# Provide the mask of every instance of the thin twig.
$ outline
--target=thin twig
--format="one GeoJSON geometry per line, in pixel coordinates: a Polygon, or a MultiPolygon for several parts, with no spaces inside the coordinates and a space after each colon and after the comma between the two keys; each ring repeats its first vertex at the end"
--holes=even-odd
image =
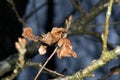
{"type": "Polygon", "coordinates": [[[99,80],[106,80],[111,76],[112,76],[113,73],[109,72],[111,73],[109,73],[106,75],[101,79],[99,80]]]}
{"type": "Polygon", "coordinates": [[[72,32],[76,32],[77,33],[78,31],[78,34],[80,30],[84,31],[83,30],[85,31],[87,29],[87,25],[86,27],[87,23],[89,23],[91,21],[99,14],[105,9],[107,8],[108,4],[108,2],[106,2],[103,0],[99,0],[99,2],[91,8],[88,12],[83,15],[85,16],[82,16],[76,19],[72,24],[73,27],[72,28],[71,27],[69,31],[72,35],[72,32]]]}
{"type": "Polygon", "coordinates": [[[108,31],[109,26],[109,22],[112,8],[112,5],[114,0],[110,0],[109,4],[108,5],[108,9],[106,14],[106,18],[104,28],[104,33],[102,34],[103,46],[103,51],[106,51],[107,49],[107,43],[108,33],[109,29],[108,31]]]}
{"type": "MultiPolygon", "coordinates": [[[[26,62],[25,66],[29,66],[42,68],[42,64],[41,63],[37,63],[28,61],[29,62],[26,62]]],[[[64,76],[64,75],[57,72],[49,69],[45,67],[44,66],[44,70],[55,75],[60,76],[64,76]]]]}
{"type": "Polygon", "coordinates": [[[57,47],[56,47],[53,52],[50,56],[46,61],[42,67],[38,72],[34,79],[35,80],[37,80],[38,77],[46,65],[56,52],[56,50],[59,48],[57,47]]]}
{"type": "Polygon", "coordinates": [[[109,73],[104,76],[101,80],[106,80],[111,76],[114,74],[115,74],[119,75],[120,73],[120,65],[116,66],[115,66],[110,69],[109,73]]]}
{"type": "Polygon", "coordinates": [[[16,17],[17,17],[19,22],[25,27],[26,26],[24,21],[20,16],[17,10],[13,0],[7,0],[8,3],[12,5],[12,8],[16,15],[16,17]]]}
{"type": "Polygon", "coordinates": [[[64,76],[64,75],[57,72],[44,67],[44,71],[45,70],[51,73],[55,74],[59,76],[64,76]]]}
{"type": "Polygon", "coordinates": [[[82,8],[81,4],[81,0],[78,0],[76,3],[75,0],[71,0],[71,2],[75,8],[79,11],[81,16],[83,16],[85,13],[83,9],[82,8]]]}
{"type": "MultiPolygon", "coordinates": [[[[89,29],[90,28],[94,28],[98,26],[103,26],[105,24],[100,23],[102,24],[91,24],[87,25],[89,29]]],[[[120,21],[116,21],[114,22],[108,24],[110,25],[116,25],[120,24],[120,21]]]]}
{"type": "Polygon", "coordinates": [[[47,2],[43,3],[41,6],[41,4],[28,14],[23,17],[25,21],[26,20],[29,19],[32,15],[33,17],[33,13],[34,14],[39,11],[39,10],[47,5],[47,2]]]}

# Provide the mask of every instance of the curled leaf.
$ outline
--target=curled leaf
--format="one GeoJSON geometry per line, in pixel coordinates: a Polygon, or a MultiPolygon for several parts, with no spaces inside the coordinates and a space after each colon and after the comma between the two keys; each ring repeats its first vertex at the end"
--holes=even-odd
{"type": "Polygon", "coordinates": [[[24,28],[23,31],[22,36],[30,40],[32,40],[36,42],[38,41],[38,38],[34,36],[36,35],[33,34],[32,28],[28,27],[24,28]]]}
{"type": "Polygon", "coordinates": [[[72,45],[71,41],[67,38],[61,38],[58,42],[58,46],[62,46],[64,43],[64,45],[68,45],[68,46],[72,47],[72,45]]]}
{"type": "Polygon", "coordinates": [[[64,57],[68,57],[73,56],[75,59],[77,56],[77,55],[72,49],[72,45],[71,41],[67,38],[61,38],[58,42],[58,47],[59,47],[61,48],[57,49],[57,54],[58,58],[62,59],[60,58],[64,57]]]}
{"type": "Polygon", "coordinates": [[[47,46],[41,45],[39,49],[38,50],[38,51],[40,55],[44,55],[46,52],[47,46]]]}
{"type": "Polygon", "coordinates": [[[46,34],[42,35],[42,38],[39,40],[42,41],[42,42],[47,44],[50,45],[56,43],[62,36],[63,32],[67,31],[63,28],[59,28],[55,27],[56,28],[53,28],[51,32],[49,32],[46,34]]]}

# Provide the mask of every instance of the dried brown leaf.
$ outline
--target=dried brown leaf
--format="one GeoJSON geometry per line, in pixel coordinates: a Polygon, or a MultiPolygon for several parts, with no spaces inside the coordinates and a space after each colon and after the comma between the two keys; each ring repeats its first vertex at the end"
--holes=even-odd
{"type": "Polygon", "coordinates": [[[49,45],[56,43],[62,36],[63,32],[65,32],[65,29],[64,28],[60,28],[54,27],[56,28],[53,28],[51,32],[49,32],[46,34],[42,35],[42,37],[41,41],[49,45]]]}
{"type": "Polygon", "coordinates": [[[73,56],[75,59],[77,56],[77,55],[72,49],[72,44],[68,38],[61,38],[58,42],[58,46],[61,47],[57,50],[57,54],[58,58],[62,59],[60,58],[64,57],[68,57],[73,56]]]}
{"type": "Polygon", "coordinates": [[[62,46],[64,43],[64,45],[68,45],[72,47],[72,45],[71,41],[67,38],[61,38],[58,42],[58,46],[62,46]]]}
{"type": "Polygon", "coordinates": [[[24,28],[23,31],[22,36],[30,40],[32,40],[36,42],[38,41],[38,37],[37,39],[33,33],[32,28],[28,27],[24,28]]]}

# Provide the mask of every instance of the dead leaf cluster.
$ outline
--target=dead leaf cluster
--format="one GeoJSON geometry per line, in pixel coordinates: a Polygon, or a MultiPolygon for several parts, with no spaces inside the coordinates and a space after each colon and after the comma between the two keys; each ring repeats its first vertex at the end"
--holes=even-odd
{"type": "Polygon", "coordinates": [[[62,36],[64,32],[66,32],[65,28],[60,28],[54,27],[51,32],[49,32],[46,34],[42,35],[42,38],[39,40],[42,41],[44,43],[49,44],[47,45],[51,45],[57,42],[62,36]]]}
{"type": "Polygon", "coordinates": [[[44,44],[42,44],[38,50],[39,54],[41,55],[45,54],[47,50],[46,51],[47,47],[46,45],[43,45],[46,44],[49,45],[49,46],[54,44],[57,43],[58,47],[59,47],[56,52],[58,57],[58,58],[67,57],[73,56],[75,59],[77,56],[77,55],[72,49],[72,45],[71,41],[67,38],[63,38],[64,33],[66,33],[71,26],[72,18],[72,17],[71,15],[65,23],[66,23],[66,28],[60,28],[56,27],[52,28],[51,32],[49,32],[46,34],[40,35],[42,36],[35,37],[35,35],[33,33],[31,28],[29,27],[27,27],[23,29],[23,33],[22,36],[28,39],[36,42],[40,41],[40,42],[44,43],[44,44]]]}

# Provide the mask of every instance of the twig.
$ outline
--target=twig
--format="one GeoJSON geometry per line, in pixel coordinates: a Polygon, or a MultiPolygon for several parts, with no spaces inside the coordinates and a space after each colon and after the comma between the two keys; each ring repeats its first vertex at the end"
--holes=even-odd
{"type": "Polygon", "coordinates": [[[61,76],[65,76],[64,75],[52,70],[48,69],[49,68],[44,68],[45,70],[49,72],[57,75],[63,77],[61,76]]]}
{"type": "MultiPolygon", "coordinates": [[[[108,4],[109,3],[104,1],[106,0],[99,0],[99,2],[93,7],[85,14],[83,15],[85,16],[82,16],[76,19],[72,24],[72,28],[69,29],[70,34],[72,34],[72,32],[76,32],[76,34],[79,34],[79,31],[82,30],[83,31],[84,29],[84,32],[87,28],[86,24],[87,26],[87,22],[88,23],[91,21],[104,10],[107,8],[108,4]]],[[[119,1],[115,0],[114,4],[119,1]]]]}
{"type": "Polygon", "coordinates": [[[111,76],[114,74],[120,74],[120,65],[116,66],[115,66],[111,68],[109,73],[104,76],[101,80],[106,80],[111,76]]]}
{"type": "MultiPolygon", "coordinates": [[[[91,24],[87,25],[89,29],[90,28],[94,28],[98,26],[103,26],[105,24],[100,23],[102,24],[91,24]]],[[[108,24],[110,25],[116,25],[120,24],[120,21],[116,21],[114,22],[108,24]]]]}
{"type": "Polygon", "coordinates": [[[0,77],[5,73],[6,73],[15,67],[16,66],[14,66],[16,61],[18,58],[18,54],[15,54],[10,56],[4,60],[0,62],[0,77]]]}
{"type": "MultiPolygon", "coordinates": [[[[14,53],[14,54],[10,56],[4,60],[0,62],[0,77],[4,75],[4,74],[8,72],[14,68],[15,68],[15,64],[18,59],[18,54],[20,53],[14,53]]],[[[29,52],[29,56],[31,56],[36,55],[36,51],[37,51],[40,45],[40,43],[36,43],[29,45],[28,43],[27,52],[28,54],[29,52]]],[[[28,60],[28,57],[27,58],[28,60]]]]}
{"type": "Polygon", "coordinates": [[[16,7],[13,1],[14,0],[7,0],[8,3],[12,5],[12,8],[15,13],[17,18],[18,18],[18,20],[23,26],[24,28],[26,26],[24,21],[20,16],[17,10],[16,11],[16,7]]]}
{"type": "MultiPolygon", "coordinates": [[[[28,61],[27,63],[26,61],[26,66],[30,66],[35,67],[35,66],[41,68],[42,68],[42,64],[41,63],[37,63],[28,61]]],[[[44,66],[44,70],[48,72],[53,74],[54,75],[60,76],[64,76],[64,75],[57,72],[49,69],[45,67],[44,66]]]]}
{"type": "Polygon", "coordinates": [[[109,72],[111,73],[109,73],[106,75],[101,79],[99,80],[106,80],[114,73],[109,72]]]}
{"type": "Polygon", "coordinates": [[[30,18],[32,15],[33,17],[33,13],[34,14],[46,5],[48,4],[46,3],[42,3],[44,4],[40,5],[28,14],[23,17],[24,20],[26,20],[30,18]]]}
{"type": "Polygon", "coordinates": [[[37,80],[38,77],[46,65],[56,52],[56,49],[57,51],[58,47],[56,47],[53,52],[43,65],[42,67],[38,72],[34,79],[35,80],[37,80]]]}
{"type": "Polygon", "coordinates": [[[106,51],[107,49],[107,40],[108,34],[109,22],[110,17],[112,8],[112,5],[114,0],[110,0],[108,7],[107,13],[106,14],[106,18],[104,28],[104,33],[102,34],[103,46],[103,51],[106,51]]]}
{"type": "Polygon", "coordinates": [[[15,43],[15,46],[19,53],[18,58],[18,60],[16,62],[15,67],[12,74],[4,79],[2,80],[9,80],[7,79],[12,80],[19,74],[19,72],[24,68],[25,64],[24,66],[25,62],[24,58],[26,51],[26,40],[23,38],[18,38],[18,42],[15,43]]]}
{"type": "Polygon", "coordinates": [[[81,4],[81,0],[78,0],[76,3],[75,0],[71,0],[71,2],[75,8],[79,11],[81,16],[83,16],[85,13],[83,9],[82,8],[81,4]]]}

